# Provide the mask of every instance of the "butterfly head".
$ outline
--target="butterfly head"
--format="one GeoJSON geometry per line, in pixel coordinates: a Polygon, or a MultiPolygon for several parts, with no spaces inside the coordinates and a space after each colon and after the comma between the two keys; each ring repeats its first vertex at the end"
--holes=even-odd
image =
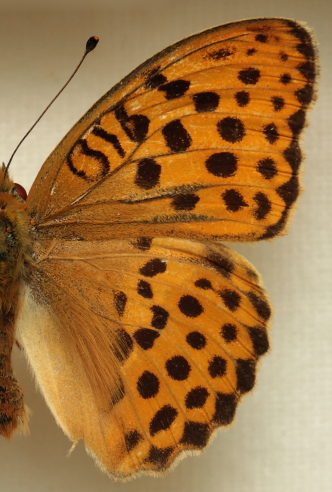
{"type": "Polygon", "coordinates": [[[22,186],[18,184],[13,182],[8,173],[5,164],[3,164],[0,170],[0,193],[1,201],[2,203],[6,195],[12,196],[21,203],[25,203],[27,196],[26,190],[22,186]]]}
{"type": "Polygon", "coordinates": [[[29,242],[28,237],[28,217],[25,202],[16,189],[15,183],[11,179],[5,171],[4,164],[0,170],[0,261],[1,289],[5,289],[18,277],[21,266],[21,262],[27,251],[29,242]]]}

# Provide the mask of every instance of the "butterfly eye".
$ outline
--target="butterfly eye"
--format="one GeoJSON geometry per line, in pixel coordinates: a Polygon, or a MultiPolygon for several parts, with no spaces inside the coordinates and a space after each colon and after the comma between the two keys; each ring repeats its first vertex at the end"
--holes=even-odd
{"type": "Polygon", "coordinates": [[[25,189],[20,184],[14,183],[14,189],[19,196],[25,201],[26,201],[27,197],[27,193],[25,189]]]}

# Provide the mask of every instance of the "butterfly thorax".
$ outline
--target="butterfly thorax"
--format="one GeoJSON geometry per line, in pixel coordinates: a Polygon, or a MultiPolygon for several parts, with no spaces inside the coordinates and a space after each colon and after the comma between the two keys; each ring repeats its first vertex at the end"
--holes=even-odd
{"type": "Polygon", "coordinates": [[[24,266],[24,259],[27,254],[29,242],[28,237],[28,217],[25,211],[25,206],[15,191],[15,185],[5,174],[3,168],[0,172],[0,395],[0,433],[9,438],[15,428],[19,427],[26,420],[24,408],[22,392],[13,374],[11,363],[11,353],[15,339],[14,326],[20,282],[24,266]]]}

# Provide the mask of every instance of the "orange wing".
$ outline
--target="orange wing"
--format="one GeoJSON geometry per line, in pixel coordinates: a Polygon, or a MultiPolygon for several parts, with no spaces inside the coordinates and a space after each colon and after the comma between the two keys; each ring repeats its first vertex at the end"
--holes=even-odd
{"type": "Polygon", "coordinates": [[[26,285],[17,322],[21,341],[35,373],[37,382],[58,423],[73,442],[83,439],[87,449],[96,459],[99,466],[117,479],[132,478],[139,474],[163,474],[178,457],[204,450],[217,428],[232,423],[240,397],[254,387],[257,360],[268,350],[267,323],[270,316],[270,308],[260,285],[258,275],[249,263],[225,246],[199,243],[178,239],[156,238],[149,242],[118,240],[95,243],[94,248],[89,241],[59,241],[31,274],[26,285]]]}
{"type": "Polygon", "coordinates": [[[75,126],[46,161],[32,188],[28,201],[28,210],[36,222],[39,238],[104,239],[139,236],[173,236],[196,239],[231,240],[256,240],[273,237],[282,231],[299,191],[298,169],[302,159],[298,141],[305,122],[305,112],[313,97],[315,73],[315,52],[310,35],[303,27],[293,21],[281,19],[258,19],[229,24],[211,29],[185,39],[152,57],[106,94],[75,126]]]}
{"type": "Polygon", "coordinates": [[[254,386],[256,361],[268,348],[266,326],[271,311],[255,271],[244,259],[216,242],[220,240],[256,240],[273,237],[282,231],[299,190],[298,173],[301,157],[298,140],[305,121],[305,113],[314,95],[315,53],[309,33],[294,21],[279,19],[257,19],[218,27],[185,39],[148,60],[101,99],[69,133],[45,163],[32,188],[28,201],[34,249],[30,264],[26,265],[24,293],[18,316],[18,329],[38,382],[59,424],[74,441],[81,438],[102,468],[117,478],[130,478],[140,473],[161,474],[187,451],[202,450],[217,427],[231,423],[239,397],[254,386]]]}

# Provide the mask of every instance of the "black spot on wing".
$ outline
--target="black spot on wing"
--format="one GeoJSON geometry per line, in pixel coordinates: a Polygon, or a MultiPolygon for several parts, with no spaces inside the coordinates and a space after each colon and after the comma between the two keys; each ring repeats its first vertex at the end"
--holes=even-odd
{"type": "Polygon", "coordinates": [[[149,371],[144,371],[137,381],[137,388],[138,392],[143,399],[147,399],[155,397],[159,391],[160,383],[158,377],[154,374],[149,371]]]}
{"type": "Polygon", "coordinates": [[[226,343],[230,343],[236,340],[237,336],[237,326],[231,323],[225,323],[221,328],[221,334],[223,338],[226,343]]]}
{"type": "Polygon", "coordinates": [[[295,91],[295,95],[300,103],[304,106],[308,106],[311,101],[313,97],[314,89],[313,91],[313,87],[311,84],[307,84],[303,87],[302,87],[295,91]]]}
{"type": "Polygon", "coordinates": [[[301,109],[291,115],[287,120],[287,122],[292,132],[294,137],[298,137],[305,124],[305,113],[303,109],[301,109]]]}
{"type": "Polygon", "coordinates": [[[125,435],[125,443],[127,451],[129,452],[136,447],[141,440],[143,440],[143,436],[135,429],[133,429],[125,435]]]}
{"type": "Polygon", "coordinates": [[[125,156],[125,152],[121,145],[120,141],[116,135],[112,134],[109,133],[102,128],[97,126],[93,128],[92,133],[100,138],[101,138],[107,142],[112,144],[112,145],[118,154],[119,156],[123,158],[125,156]]]}
{"type": "Polygon", "coordinates": [[[271,100],[273,107],[274,111],[277,112],[281,111],[284,107],[285,106],[285,102],[283,98],[278,96],[273,96],[272,95],[271,100]]]}
{"type": "Polygon", "coordinates": [[[206,338],[201,332],[195,331],[191,331],[193,332],[188,333],[186,337],[186,341],[190,346],[196,350],[200,350],[204,348],[206,344],[206,338]]]}
{"type": "Polygon", "coordinates": [[[235,117],[225,117],[217,123],[217,128],[218,132],[223,139],[224,140],[231,143],[236,143],[241,142],[245,135],[245,127],[243,123],[239,118],[235,117]]]}
{"type": "Polygon", "coordinates": [[[142,251],[147,251],[151,248],[152,238],[148,237],[140,237],[135,241],[132,242],[133,246],[142,251]]]}
{"type": "Polygon", "coordinates": [[[180,210],[180,211],[184,210],[189,211],[193,210],[200,199],[199,196],[193,193],[187,193],[189,194],[184,194],[176,195],[173,199],[171,203],[172,208],[175,210],[180,210]]]}
{"type": "Polygon", "coordinates": [[[210,251],[207,255],[207,259],[209,260],[209,266],[211,266],[220,274],[225,278],[229,279],[231,274],[234,270],[234,264],[232,260],[228,257],[227,256],[215,251],[210,251]]]}
{"type": "MultiPolygon", "coordinates": [[[[292,139],[291,143],[288,148],[284,150],[283,155],[286,160],[290,165],[294,173],[298,170],[302,160],[302,153],[298,143],[297,139],[292,139]]],[[[277,190],[278,191],[279,187],[277,190]]]]}
{"type": "Polygon", "coordinates": [[[263,177],[264,178],[268,180],[272,179],[277,173],[277,167],[273,159],[269,157],[260,160],[257,164],[257,170],[263,177]]]}
{"type": "Polygon", "coordinates": [[[178,98],[182,96],[186,93],[190,86],[190,81],[180,79],[166,83],[158,87],[158,91],[162,91],[165,92],[165,96],[167,100],[170,100],[178,98]]]}
{"type": "Polygon", "coordinates": [[[161,273],[165,272],[167,267],[166,262],[157,258],[155,259],[149,260],[144,266],[139,269],[141,270],[139,270],[141,274],[147,277],[153,277],[161,273]]]}
{"type": "Polygon", "coordinates": [[[226,374],[227,366],[227,361],[223,358],[219,356],[214,356],[209,362],[208,367],[208,371],[211,377],[213,378],[222,377],[226,374]]]}
{"type": "Polygon", "coordinates": [[[239,72],[238,77],[241,82],[247,85],[256,85],[259,80],[261,75],[259,69],[253,67],[249,67],[244,69],[243,69],[239,72]]]}
{"type": "Polygon", "coordinates": [[[205,112],[211,112],[216,110],[219,104],[219,99],[220,99],[219,95],[215,92],[200,92],[202,93],[198,93],[194,94],[193,99],[195,107],[195,110],[200,113],[205,112]]]}
{"type": "Polygon", "coordinates": [[[267,141],[271,144],[275,144],[279,138],[280,136],[277,127],[274,123],[270,123],[263,128],[263,133],[267,141]]]}
{"type": "Polygon", "coordinates": [[[192,318],[198,317],[199,315],[203,313],[204,310],[199,300],[194,297],[190,295],[186,295],[182,296],[178,304],[178,306],[181,312],[186,316],[192,318]]]}
{"type": "Polygon", "coordinates": [[[308,80],[306,81],[313,83],[315,79],[316,72],[315,68],[315,64],[311,61],[307,61],[300,64],[296,67],[299,72],[308,80]]]}
{"type": "Polygon", "coordinates": [[[231,47],[233,48],[223,48],[210,52],[207,56],[207,57],[216,61],[219,60],[224,59],[230,56],[235,53],[236,50],[235,47],[231,47]]]}
{"type": "Polygon", "coordinates": [[[177,119],[170,122],[163,127],[162,132],[166,144],[172,152],[183,152],[187,150],[190,146],[192,142],[190,135],[183,125],[180,119],[177,119]]]}
{"type": "Polygon", "coordinates": [[[255,40],[258,42],[263,43],[267,43],[268,39],[268,36],[266,34],[260,33],[255,36],[255,40]]]}
{"type": "Polygon", "coordinates": [[[198,408],[202,408],[205,404],[209,396],[209,394],[208,390],[204,387],[199,386],[194,388],[188,392],[185,398],[185,404],[186,408],[191,409],[198,408]]]}
{"type": "Polygon", "coordinates": [[[129,356],[133,349],[133,341],[130,335],[122,328],[118,328],[115,332],[115,341],[113,347],[114,354],[121,363],[125,361],[129,356]]]}
{"type": "Polygon", "coordinates": [[[77,143],[68,154],[67,161],[68,166],[74,175],[79,177],[88,181],[94,181],[99,179],[105,176],[109,173],[110,169],[110,165],[109,161],[107,157],[103,152],[90,148],[87,143],[85,139],[80,139],[77,143]],[[96,173],[92,175],[88,175],[83,169],[80,169],[75,166],[73,157],[76,151],[80,152],[84,155],[92,158],[99,163],[99,169],[96,173]]]}
{"type": "Polygon", "coordinates": [[[195,281],[195,286],[196,286],[204,290],[208,290],[211,289],[212,291],[212,286],[211,282],[208,279],[202,278],[195,281]]]}
{"type": "Polygon", "coordinates": [[[237,388],[241,393],[245,393],[249,391],[254,387],[255,381],[255,361],[251,359],[236,359],[237,388]]]}
{"type": "Polygon", "coordinates": [[[216,403],[215,412],[212,420],[220,425],[227,425],[231,423],[234,419],[237,402],[237,398],[233,393],[229,394],[224,394],[217,391],[216,398],[216,403]]]}
{"type": "Polygon", "coordinates": [[[210,433],[210,429],[208,424],[204,423],[197,422],[191,421],[186,421],[185,424],[183,434],[180,443],[197,448],[204,448],[207,444],[210,433]]]}
{"type": "Polygon", "coordinates": [[[287,206],[290,207],[294,202],[298,196],[299,192],[299,182],[297,176],[292,176],[292,178],[287,182],[282,185],[276,190],[279,195],[284,201],[287,206]]]}
{"type": "Polygon", "coordinates": [[[284,85],[288,85],[292,80],[292,78],[290,74],[289,73],[285,73],[280,76],[280,82],[284,85]]]}
{"type": "Polygon", "coordinates": [[[159,71],[160,67],[155,67],[155,68],[151,70],[148,74],[146,78],[145,87],[148,89],[154,89],[167,82],[167,78],[161,73],[159,73],[159,71]]]}
{"type": "Polygon", "coordinates": [[[280,51],[279,56],[280,59],[284,62],[288,60],[289,56],[284,51],[280,51]]]}
{"type": "Polygon", "coordinates": [[[148,282],[143,280],[139,280],[138,282],[137,289],[137,293],[142,297],[147,299],[151,299],[153,298],[153,294],[151,286],[152,285],[148,282]]]}
{"type": "Polygon", "coordinates": [[[114,301],[115,307],[117,311],[119,316],[123,316],[125,309],[125,308],[127,301],[127,296],[124,292],[120,291],[116,291],[115,293],[114,291],[114,301]]]}
{"type": "Polygon", "coordinates": [[[253,199],[257,205],[257,208],[253,211],[254,215],[257,220],[261,220],[265,219],[272,209],[272,204],[271,202],[265,193],[262,192],[258,192],[254,195],[253,199]]]}
{"type": "Polygon", "coordinates": [[[222,299],[225,305],[230,311],[235,312],[238,308],[239,307],[241,302],[241,298],[239,294],[235,291],[231,289],[224,289],[218,292],[218,293],[222,299]]]}
{"type": "Polygon", "coordinates": [[[250,95],[248,91],[239,91],[235,94],[235,98],[237,103],[239,107],[245,107],[249,104],[250,100],[250,95]]]}
{"type": "Polygon", "coordinates": [[[262,355],[268,351],[269,347],[269,343],[267,334],[266,330],[260,327],[248,327],[247,329],[250,337],[252,341],[255,355],[258,357],[262,355]]]}
{"type": "Polygon", "coordinates": [[[215,153],[211,155],[206,159],[205,164],[207,171],[215,176],[225,178],[232,176],[234,176],[237,170],[237,163],[238,159],[234,153],[230,152],[218,152],[220,153],[215,153]]]}
{"type": "Polygon", "coordinates": [[[151,437],[160,431],[169,429],[176,418],[178,414],[178,412],[175,408],[170,405],[165,405],[158,410],[150,422],[149,428],[151,437]]]}
{"type": "Polygon", "coordinates": [[[266,321],[270,318],[271,314],[271,309],[265,298],[263,296],[259,296],[253,292],[251,291],[246,294],[248,298],[252,304],[260,318],[266,321]]]}
{"type": "Polygon", "coordinates": [[[246,202],[243,196],[238,190],[232,189],[227,189],[221,195],[224,202],[227,210],[230,212],[237,212],[243,208],[249,206],[246,202]]]}
{"type": "Polygon", "coordinates": [[[130,140],[140,143],[144,140],[147,135],[150,121],[145,115],[137,114],[130,116],[129,117],[123,105],[118,105],[114,111],[115,116],[119,122],[122,128],[128,136],[130,140]]]}
{"type": "Polygon", "coordinates": [[[153,314],[153,316],[151,322],[151,326],[157,329],[161,330],[165,328],[167,324],[169,316],[169,312],[165,309],[163,307],[156,305],[154,305],[150,308],[153,314]]]}
{"type": "Polygon", "coordinates": [[[137,164],[136,174],[134,182],[139,187],[146,190],[149,190],[157,186],[159,183],[161,171],[161,166],[154,159],[150,158],[145,158],[140,160],[137,164]]]}
{"type": "Polygon", "coordinates": [[[145,328],[141,328],[135,332],[133,336],[135,340],[138,344],[143,350],[148,350],[152,348],[156,339],[160,336],[160,333],[155,330],[145,328]]]}
{"type": "Polygon", "coordinates": [[[158,448],[158,447],[152,445],[149,451],[148,457],[147,457],[145,461],[154,464],[158,469],[162,469],[166,467],[169,458],[172,453],[173,453],[174,449],[173,447],[158,448]]]}
{"type": "Polygon", "coordinates": [[[179,381],[183,381],[187,379],[191,370],[191,368],[187,360],[182,356],[174,356],[166,361],[166,369],[169,376],[173,379],[179,381]]]}

